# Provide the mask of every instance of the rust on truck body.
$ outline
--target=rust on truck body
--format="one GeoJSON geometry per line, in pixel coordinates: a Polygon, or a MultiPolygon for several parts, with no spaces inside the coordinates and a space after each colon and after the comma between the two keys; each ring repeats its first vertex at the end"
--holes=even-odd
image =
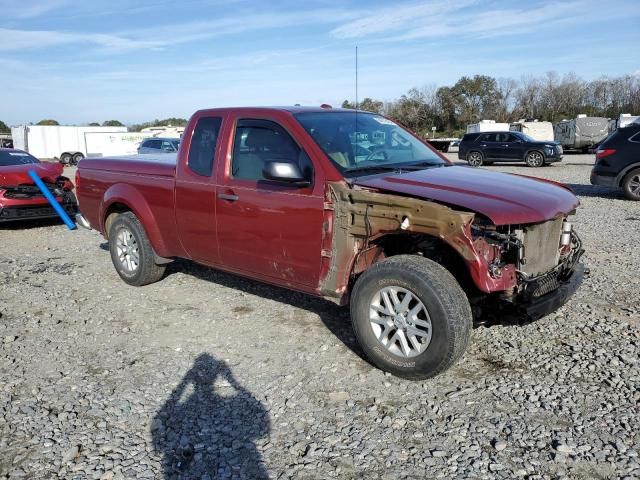
{"type": "Polygon", "coordinates": [[[455,210],[445,205],[416,198],[381,193],[357,186],[353,187],[344,182],[330,182],[328,186],[329,208],[325,208],[332,220],[329,232],[331,239],[331,256],[322,256],[325,263],[319,289],[323,296],[343,304],[348,302],[348,288],[351,277],[360,273],[373,264],[386,258],[383,248],[373,242],[386,234],[421,233],[446,242],[465,262],[477,287],[486,293],[513,288],[517,282],[514,266],[507,266],[500,277],[492,278],[489,273],[489,265],[496,255],[492,246],[480,238],[473,240],[470,227],[475,217],[474,213],[455,210]]]}

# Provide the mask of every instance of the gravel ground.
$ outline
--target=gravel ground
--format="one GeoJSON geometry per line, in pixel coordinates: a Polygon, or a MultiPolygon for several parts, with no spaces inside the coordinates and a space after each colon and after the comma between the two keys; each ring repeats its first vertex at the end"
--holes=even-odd
{"type": "Polygon", "coordinates": [[[616,190],[589,186],[590,155],[566,155],[563,164],[535,170],[515,165],[488,168],[545,177],[571,184],[583,202],[574,222],[585,244],[591,275],[576,296],[559,311],[527,326],[476,327],[469,350],[459,364],[441,376],[425,382],[408,382],[385,374],[364,362],[351,330],[347,311],[327,302],[256,283],[182,261],[172,264],[163,282],[140,288],[127,287],[114,272],[104,241],[97,233],[83,230],[71,232],[57,222],[0,227],[0,478],[125,478],[476,478],[581,479],[640,478],[640,294],[638,234],[640,230],[640,205],[626,201],[616,190]]]}

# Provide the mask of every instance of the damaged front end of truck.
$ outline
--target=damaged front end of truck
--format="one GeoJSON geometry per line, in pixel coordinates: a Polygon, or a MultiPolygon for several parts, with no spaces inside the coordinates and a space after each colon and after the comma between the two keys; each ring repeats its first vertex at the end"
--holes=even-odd
{"type": "Polygon", "coordinates": [[[494,225],[488,218],[476,212],[462,210],[457,206],[360,187],[341,182],[329,184],[325,199],[325,228],[323,242],[323,274],[319,290],[322,295],[342,304],[348,303],[350,289],[358,275],[375,263],[393,255],[404,254],[420,255],[438,262],[450,271],[466,292],[478,322],[493,316],[510,316],[520,322],[539,318],[561,307],[581,284],[584,269],[579,260],[583,253],[582,244],[567,217],[574,212],[568,212],[546,221],[533,224],[494,225]]]}

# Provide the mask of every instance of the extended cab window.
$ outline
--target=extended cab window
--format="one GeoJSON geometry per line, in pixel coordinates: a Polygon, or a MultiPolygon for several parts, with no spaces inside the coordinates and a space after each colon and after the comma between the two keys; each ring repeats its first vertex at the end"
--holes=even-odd
{"type": "Polygon", "coordinates": [[[283,128],[275,122],[264,120],[242,119],[237,122],[234,140],[231,174],[234,178],[257,181],[264,180],[263,170],[267,163],[273,161],[281,161],[298,164],[305,178],[312,179],[311,161],[306,154],[283,128]]]}
{"type": "Polygon", "coordinates": [[[199,119],[194,130],[190,146],[188,160],[188,167],[195,173],[202,176],[211,176],[215,154],[216,147],[220,129],[221,121],[221,117],[204,117],[199,119]]]}

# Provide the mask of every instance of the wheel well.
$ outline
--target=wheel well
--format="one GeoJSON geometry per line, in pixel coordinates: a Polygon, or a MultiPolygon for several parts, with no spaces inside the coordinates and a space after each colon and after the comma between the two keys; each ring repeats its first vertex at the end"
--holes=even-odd
{"type": "Polygon", "coordinates": [[[525,153],[525,158],[531,153],[535,152],[539,153],[544,157],[542,158],[546,158],[546,156],[543,151],[542,151],[538,149],[534,148],[529,150],[525,153]]]}
{"type": "Polygon", "coordinates": [[[451,273],[468,295],[475,294],[478,292],[477,288],[471,277],[469,270],[463,258],[446,242],[439,238],[424,234],[413,234],[406,233],[402,234],[388,234],[374,242],[381,248],[384,253],[384,257],[389,257],[402,254],[410,254],[419,255],[439,263],[451,273]]]}
{"type": "Polygon", "coordinates": [[[636,164],[633,164],[626,167],[618,174],[617,181],[618,186],[622,188],[624,181],[631,172],[637,169],[640,169],[640,163],[636,164]]]}
{"type": "Polygon", "coordinates": [[[108,240],[109,230],[112,223],[118,215],[132,210],[125,204],[116,202],[116,203],[111,204],[108,208],[104,218],[105,218],[104,224],[105,228],[105,236],[108,240]]]}

